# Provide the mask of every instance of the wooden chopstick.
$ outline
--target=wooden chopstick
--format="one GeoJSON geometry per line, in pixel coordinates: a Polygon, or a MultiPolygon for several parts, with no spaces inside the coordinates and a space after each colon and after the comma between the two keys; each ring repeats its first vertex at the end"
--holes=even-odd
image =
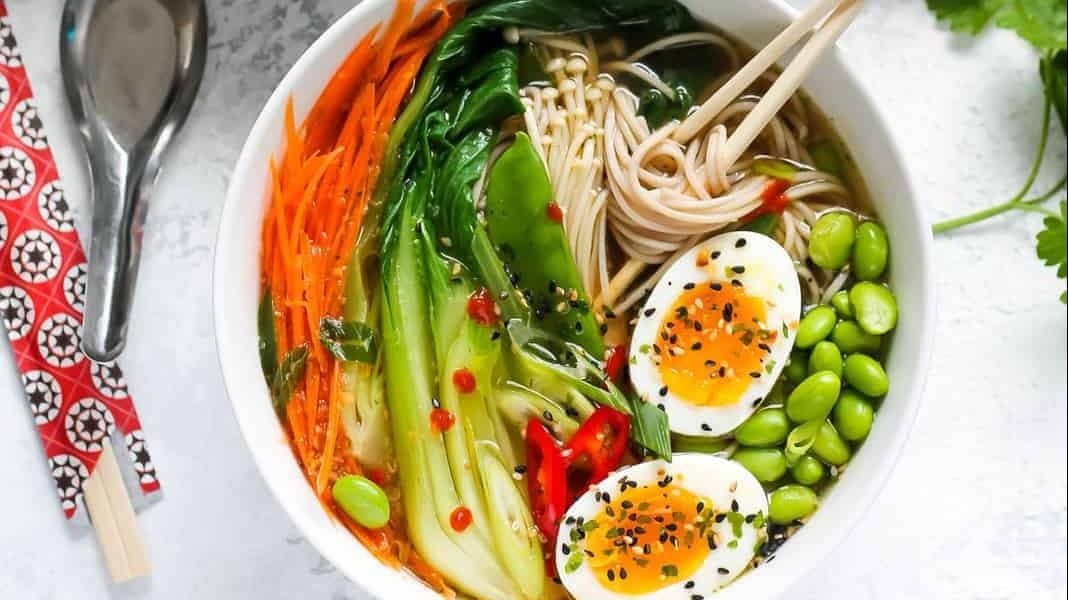
{"type": "Polygon", "coordinates": [[[824,52],[833,44],[853,19],[862,4],[861,0],[819,0],[804,12],[759,52],[695,111],[682,122],[673,134],[673,139],[680,143],[688,142],[807,34],[830,12],[831,13],[763,97],[732,134],[725,149],[725,164],[734,164],[760,132],[796,91],[824,52]]]}
{"type": "Polygon", "coordinates": [[[136,523],[136,516],[109,439],[105,439],[96,468],[86,484],[85,493],[85,502],[100,545],[108,572],[114,582],[123,582],[148,574],[151,568],[143,541],[136,523]]]}
{"type": "Polygon", "coordinates": [[[797,91],[822,56],[836,41],[852,21],[859,11],[862,4],[861,0],[844,0],[805,44],[756,105],[728,138],[724,151],[723,163],[729,165],[735,163],[772,119],[797,91]]]}

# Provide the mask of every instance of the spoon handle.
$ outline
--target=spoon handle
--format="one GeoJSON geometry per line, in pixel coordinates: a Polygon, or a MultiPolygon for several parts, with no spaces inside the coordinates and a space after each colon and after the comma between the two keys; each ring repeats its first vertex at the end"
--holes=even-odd
{"type": "Polygon", "coordinates": [[[87,282],[84,330],[82,344],[85,353],[94,361],[107,362],[116,359],[124,348],[141,250],[146,205],[145,200],[153,179],[145,180],[145,169],[134,158],[119,150],[90,149],[90,168],[92,172],[94,205],[92,223],[92,235],[89,246],[89,276],[87,282]]]}

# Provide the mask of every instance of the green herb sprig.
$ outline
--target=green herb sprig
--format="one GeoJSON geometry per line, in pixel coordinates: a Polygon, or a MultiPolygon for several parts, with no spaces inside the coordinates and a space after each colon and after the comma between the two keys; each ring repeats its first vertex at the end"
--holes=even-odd
{"type": "MultiPolygon", "coordinates": [[[[1062,176],[1054,186],[1039,195],[1030,197],[1046,153],[1050,130],[1051,113],[1055,111],[1064,132],[1068,133],[1068,0],[927,0],[928,9],[955,32],[977,36],[990,25],[1013,31],[1033,45],[1039,53],[1039,73],[1045,97],[1038,148],[1029,174],[1020,190],[1009,200],[974,213],[940,222],[932,227],[937,235],[983,221],[1010,211],[1034,212],[1044,215],[1044,228],[1036,237],[1036,254],[1045,265],[1058,267],[1057,276],[1064,279],[1068,273],[1065,203],[1061,202],[1060,212],[1043,205],[1065,188],[1068,175],[1062,176]]],[[[1068,291],[1060,296],[1061,302],[1068,302],[1068,291]]]]}

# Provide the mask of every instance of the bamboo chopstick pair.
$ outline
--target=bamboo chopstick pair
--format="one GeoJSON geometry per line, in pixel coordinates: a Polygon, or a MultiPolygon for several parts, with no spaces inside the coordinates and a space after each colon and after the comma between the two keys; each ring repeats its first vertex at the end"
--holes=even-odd
{"type": "Polygon", "coordinates": [[[122,582],[149,574],[151,566],[136,520],[134,509],[122,477],[110,440],[105,438],[102,451],[95,470],[86,483],[84,494],[85,503],[109,573],[114,582],[122,582]]]}

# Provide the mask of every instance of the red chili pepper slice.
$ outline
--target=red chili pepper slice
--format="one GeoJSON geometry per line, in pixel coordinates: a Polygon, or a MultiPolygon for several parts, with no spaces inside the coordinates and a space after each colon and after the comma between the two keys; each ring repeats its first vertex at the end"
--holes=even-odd
{"type": "Polygon", "coordinates": [[[553,548],[559,524],[567,508],[568,498],[566,464],[561,448],[549,430],[537,418],[531,418],[526,429],[526,459],[528,488],[534,520],[539,529],[548,540],[547,548],[553,548]]]}
{"type": "Polygon", "coordinates": [[[619,381],[627,362],[627,348],[623,345],[618,345],[608,349],[605,364],[605,371],[609,378],[614,381],[619,381]]]}
{"type": "Polygon", "coordinates": [[[467,307],[467,313],[473,320],[482,325],[487,326],[491,326],[496,324],[499,318],[497,311],[496,304],[489,290],[485,288],[480,288],[469,296],[467,307]]]}
{"type": "Polygon", "coordinates": [[[582,425],[566,445],[565,450],[571,451],[568,457],[568,479],[572,484],[571,492],[575,498],[585,492],[589,485],[600,482],[620,465],[627,448],[630,428],[630,419],[627,415],[608,406],[599,406],[582,425]]]}

